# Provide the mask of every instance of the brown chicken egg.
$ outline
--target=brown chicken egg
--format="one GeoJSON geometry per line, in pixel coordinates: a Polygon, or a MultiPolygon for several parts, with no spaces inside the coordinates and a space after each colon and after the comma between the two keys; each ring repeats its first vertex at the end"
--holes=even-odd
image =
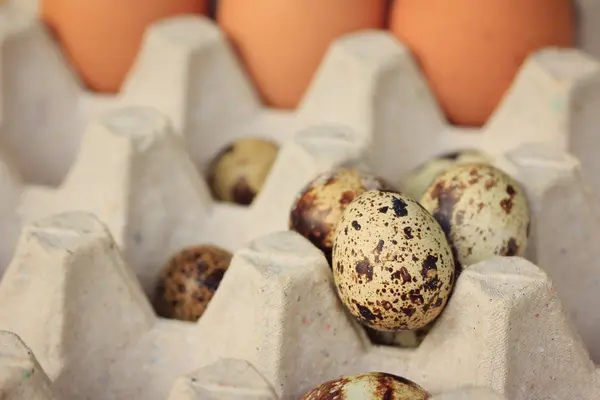
{"type": "Polygon", "coordinates": [[[342,302],[352,315],[365,325],[378,331],[397,331],[423,328],[435,319],[444,308],[453,288],[455,272],[453,256],[443,230],[430,213],[408,195],[388,191],[372,190],[360,195],[346,207],[335,231],[332,262],[334,281],[342,302]]]}
{"type": "Polygon", "coordinates": [[[385,26],[387,0],[254,0],[250,1],[230,0],[219,0],[216,15],[217,21],[235,47],[266,104],[278,108],[295,108],[301,100],[318,67],[332,42],[341,36],[365,29],[381,29],[385,26]]]}
{"type": "Polygon", "coordinates": [[[504,172],[488,164],[473,163],[455,166],[437,178],[422,197],[421,204],[433,215],[444,230],[453,249],[457,264],[463,268],[495,256],[522,256],[526,248],[529,234],[530,214],[526,197],[519,184],[504,172]]]}
{"type": "Polygon", "coordinates": [[[208,173],[208,181],[214,196],[218,200],[245,205],[251,204],[255,197],[261,189],[278,154],[278,145],[266,140],[257,138],[242,138],[229,145],[218,154],[210,165],[208,173]]]}
{"type": "Polygon", "coordinates": [[[196,321],[202,316],[219,285],[230,264],[232,257],[231,253],[218,247],[210,245],[201,245],[183,249],[172,257],[165,267],[157,289],[156,304],[157,313],[162,317],[188,321],[196,321]]]}
{"type": "Polygon", "coordinates": [[[424,389],[415,383],[399,376],[381,372],[371,372],[361,374],[343,377],[323,383],[314,389],[302,396],[300,400],[408,400],[426,400],[430,398],[430,394],[424,389]]]}
{"type": "Polygon", "coordinates": [[[292,206],[289,221],[289,229],[299,233],[309,240],[324,253],[331,265],[331,253],[334,235],[338,222],[346,206],[355,198],[367,190],[378,189],[392,189],[383,179],[372,174],[349,168],[338,168],[319,175],[309,183],[297,196],[292,206]]]}
{"type": "Polygon", "coordinates": [[[394,0],[390,20],[390,30],[411,50],[427,78],[432,89],[450,121],[458,125],[482,126],[497,107],[527,57],[532,53],[546,47],[573,47],[575,43],[575,27],[576,23],[574,1],[568,0],[394,0]]]}

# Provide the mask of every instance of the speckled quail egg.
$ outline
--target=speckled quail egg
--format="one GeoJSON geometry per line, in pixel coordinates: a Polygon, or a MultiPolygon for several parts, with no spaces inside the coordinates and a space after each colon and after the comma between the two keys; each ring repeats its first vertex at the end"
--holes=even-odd
{"type": "Polygon", "coordinates": [[[421,204],[433,215],[444,230],[452,247],[458,267],[465,267],[497,255],[502,256],[522,256],[527,244],[530,222],[530,213],[525,195],[519,184],[504,172],[488,164],[471,164],[457,165],[437,178],[422,197],[421,204]]]}
{"type": "Polygon", "coordinates": [[[183,249],[172,257],[165,267],[157,288],[156,305],[157,312],[160,316],[187,321],[196,321],[202,316],[219,285],[230,264],[232,257],[231,253],[218,247],[210,245],[201,245],[183,249]]]}
{"type": "Polygon", "coordinates": [[[371,372],[356,375],[343,377],[323,383],[311,391],[303,395],[300,400],[409,400],[426,400],[430,398],[430,394],[424,389],[415,383],[407,379],[391,374],[379,372],[371,372]]]}
{"type": "Polygon", "coordinates": [[[343,211],[352,200],[367,190],[378,189],[393,189],[382,179],[369,173],[350,168],[337,168],[319,175],[305,186],[295,199],[291,209],[289,220],[289,229],[297,232],[309,240],[324,253],[330,264],[334,233],[343,211]]]}
{"type": "Polygon", "coordinates": [[[335,234],[332,260],[335,285],[343,303],[352,315],[365,325],[378,331],[393,331],[419,329],[427,325],[437,317],[445,306],[453,287],[455,271],[451,249],[441,227],[431,215],[409,196],[389,191],[374,190],[365,192],[348,205],[342,215],[335,234]]]}
{"type": "Polygon", "coordinates": [[[237,203],[243,205],[249,205],[261,189],[276,159],[279,146],[267,140],[255,138],[242,138],[229,145],[218,154],[210,165],[208,173],[208,181],[214,196],[218,200],[237,203]]]}
{"type": "Polygon", "coordinates": [[[484,153],[477,150],[470,149],[441,155],[426,162],[411,172],[403,181],[405,191],[415,199],[420,199],[427,189],[437,177],[451,168],[455,165],[459,164],[472,163],[476,162],[481,163],[487,163],[491,162],[491,157],[484,153]]]}

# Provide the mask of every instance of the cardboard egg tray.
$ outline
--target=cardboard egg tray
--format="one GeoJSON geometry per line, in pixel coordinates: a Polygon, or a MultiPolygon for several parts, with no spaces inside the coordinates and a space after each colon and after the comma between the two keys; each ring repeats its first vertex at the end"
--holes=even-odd
{"type": "Polygon", "coordinates": [[[34,13],[10,2],[0,7],[0,123],[2,150],[0,157],[0,271],[5,269],[0,288],[0,399],[163,399],[293,399],[326,380],[360,372],[379,371],[405,376],[436,394],[434,399],[600,399],[600,376],[594,362],[600,360],[600,315],[594,307],[600,302],[600,208],[595,148],[600,113],[594,109],[600,98],[600,64],[582,51],[546,49],[530,56],[494,116],[480,132],[448,126],[409,51],[386,32],[367,31],[340,38],[331,47],[303,102],[294,113],[264,109],[223,35],[208,18],[182,17],[162,21],[149,29],[137,61],[120,95],[102,96],[86,93],[34,13]],[[483,149],[527,190],[533,221],[527,259],[498,257],[469,267],[458,279],[454,294],[431,332],[416,350],[372,345],[362,328],[343,311],[324,255],[302,237],[287,230],[288,212],[296,193],[315,175],[337,165],[350,165],[370,169],[400,185],[408,172],[433,156],[464,148],[483,149]],[[236,252],[234,259],[208,309],[197,324],[156,318],[148,300],[162,265],[177,249],[196,243],[212,243],[236,252]],[[200,171],[220,148],[237,138],[252,135],[276,140],[282,147],[265,186],[250,207],[213,202],[200,171]]]}

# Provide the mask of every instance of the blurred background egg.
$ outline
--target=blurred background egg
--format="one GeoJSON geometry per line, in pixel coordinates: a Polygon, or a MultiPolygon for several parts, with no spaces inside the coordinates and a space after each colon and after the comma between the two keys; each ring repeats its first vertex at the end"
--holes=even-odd
{"type": "Polygon", "coordinates": [[[216,14],[217,20],[237,49],[242,60],[267,105],[279,108],[295,108],[303,96],[306,89],[330,44],[341,35],[368,28],[384,28],[387,0],[254,0],[250,1],[230,0],[219,0],[216,14]]]}
{"type": "Polygon", "coordinates": [[[492,158],[486,154],[480,151],[472,149],[467,149],[459,151],[440,155],[427,161],[410,172],[403,180],[404,188],[406,193],[416,199],[420,199],[430,185],[437,177],[451,168],[455,165],[469,163],[473,162],[488,163],[492,162],[492,158]]]}
{"type": "Polygon", "coordinates": [[[142,2],[135,0],[41,0],[43,18],[54,33],[71,63],[83,81],[91,90],[101,92],[118,92],[125,77],[137,55],[146,27],[161,19],[181,14],[206,14],[208,10],[207,0],[146,0],[142,2]]]}
{"type": "Polygon", "coordinates": [[[574,8],[570,0],[404,0],[395,0],[392,6],[390,20],[390,30],[413,52],[450,122],[458,125],[479,126],[484,124],[496,107],[513,80],[519,68],[530,53],[545,47],[574,47],[574,8]]]}
{"type": "Polygon", "coordinates": [[[247,137],[239,139],[223,148],[210,164],[208,174],[208,182],[214,196],[217,200],[236,203],[242,205],[249,205],[260,191],[276,159],[278,152],[278,146],[270,141],[258,138],[247,137]]]}

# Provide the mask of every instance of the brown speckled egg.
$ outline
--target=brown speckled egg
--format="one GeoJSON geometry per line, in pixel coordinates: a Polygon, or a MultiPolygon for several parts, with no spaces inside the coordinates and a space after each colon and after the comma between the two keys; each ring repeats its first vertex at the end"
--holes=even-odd
{"type": "Polygon", "coordinates": [[[424,389],[415,383],[407,379],[391,374],[379,372],[371,372],[356,375],[343,377],[323,383],[311,391],[303,395],[300,400],[414,400],[426,400],[430,398],[430,394],[424,389]]]}
{"type": "Polygon", "coordinates": [[[212,162],[208,172],[208,181],[215,198],[222,201],[237,203],[243,205],[249,205],[261,189],[277,156],[279,146],[267,140],[255,138],[242,138],[229,145],[218,154],[212,162]]]}
{"type": "Polygon", "coordinates": [[[156,301],[156,310],[159,315],[166,318],[172,318],[187,321],[197,321],[203,314],[219,285],[232,259],[232,253],[218,247],[210,245],[201,245],[183,249],[169,260],[164,269],[163,275],[159,282],[156,301]]]}
{"type": "Polygon", "coordinates": [[[421,199],[421,203],[436,219],[444,230],[453,248],[457,264],[463,267],[485,260],[496,255],[503,256],[522,256],[526,247],[529,233],[530,215],[526,197],[519,184],[504,172],[490,165],[475,163],[471,164],[457,165],[437,178],[421,199]]]}
{"type": "Polygon", "coordinates": [[[436,318],[445,306],[453,287],[455,271],[451,249],[441,227],[432,216],[414,200],[406,195],[388,191],[372,190],[364,193],[349,204],[342,215],[335,234],[333,250],[333,275],[340,298],[351,314],[368,327],[381,331],[394,331],[418,329],[424,327],[436,318]]]}
{"type": "Polygon", "coordinates": [[[410,195],[415,199],[420,199],[427,189],[437,177],[451,168],[455,165],[459,164],[474,163],[491,163],[491,158],[486,154],[477,150],[467,149],[465,150],[444,154],[429,160],[413,170],[403,181],[406,193],[410,195]]]}
{"type": "Polygon", "coordinates": [[[334,233],[341,215],[348,204],[356,197],[368,190],[377,189],[392,189],[389,185],[380,178],[372,174],[349,168],[338,168],[319,175],[314,179],[299,193],[294,202],[290,213],[289,224],[289,229],[297,232],[309,240],[324,253],[330,264],[334,233]]]}

